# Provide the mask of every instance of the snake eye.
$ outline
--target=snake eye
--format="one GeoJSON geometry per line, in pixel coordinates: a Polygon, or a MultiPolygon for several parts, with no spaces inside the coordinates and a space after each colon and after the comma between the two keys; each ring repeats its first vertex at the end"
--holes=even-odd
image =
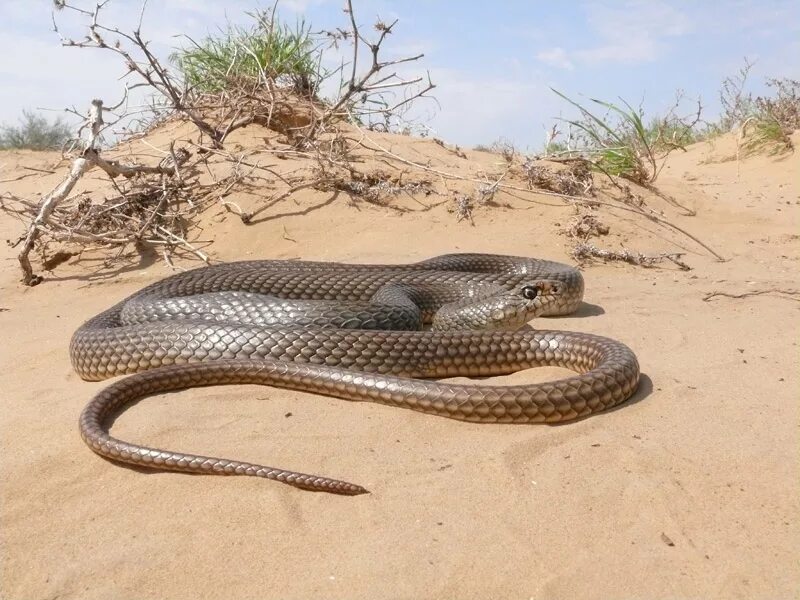
{"type": "Polygon", "coordinates": [[[536,298],[538,294],[538,289],[533,286],[526,285],[521,289],[523,297],[529,300],[532,300],[536,298]]]}

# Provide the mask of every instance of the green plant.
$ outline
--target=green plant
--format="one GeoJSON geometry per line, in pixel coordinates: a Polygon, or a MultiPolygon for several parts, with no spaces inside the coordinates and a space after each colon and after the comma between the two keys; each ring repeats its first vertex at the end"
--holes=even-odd
{"type": "Polygon", "coordinates": [[[60,117],[50,122],[44,117],[32,111],[24,110],[18,126],[6,125],[0,125],[0,149],[18,149],[47,150],[59,148],[72,136],[71,128],[64,119],[60,117]]]}
{"type": "Polygon", "coordinates": [[[719,96],[722,109],[722,114],[717,125],[717,129],[725,134],[743,123],[755,114],[755,104],[751,93],[745,91],[749,75],[754,63],[745,58],[744,64],[735,75],[727,77],[723,80],[719,96]]]}
{"type": "Polygon", "coordinates": [[[565,154],[569,153],[570,151],[568,144],[566,142],[556,141],[551,140],[544,145],[543,152],[545,156],[565,154]]]}
{"type": "Polygon", "coordinates": [[[768,148],[771,154],[793,149],[793,145],[789,134],[796,129],[800,128],[800,81],[789,79],[767,79],[767,85],[777,91],[774,97],[765,97],[759,96],[753,99],[753,114],[742,123],[742,146],[746,152],[754,152],[763,148],[768,148]]]}
{"type": "Polygon", "coordinates": [[[481,144],[476,145],[473,149],[479,151],[487,152],[500,155],[508,162],[512,162],[518,152],[513,143],[506,138],[500,137],[489,145],[481,144]]]}
{"type": "Polygon", "coordinates": [[[753,153],[767,148],[770,154],[775,154],[794,148],[791,140],[779,120],[769,115],[762,115],[750,117],[741,126],[741,148],[747,153],[753,153]]]}
{"type": "Polygon", "coordinates": [[[216,93],[230,89],[232,82],[244,81],[263,82],[264,78],[270,80],[287,79],[297,91],[312,92],[318,82],[318,53],[309,29],[303,21],[298,21],[293,28],[276,20],[271,10],[250,13],[256,23],[249,28],[229,26],[217,36],[210,36],[198,43],[190,39],[193,46],[177,50],[172,56],[172,60],[179,68],[187,85],[196,91],[216,93]]]}
{"type": "Polygon", "coordinates": [[[583,117],[578,120],[566,120],[569,124],[581,132],[585,138],[582,153],[587,154],[596,168],[610,175],[623,177],[638,183],[645,184],[654,181],[658,173],[654,149],[646,128],[643,123],[641,112],[634,109],[623,99],[624,109],[612,103],[590,97],[590,101],[606,109],[607,114],[603,119],[557,90],[553,89],[555,93],[578,109],[583,117]],[[612,120],[612,116],[616,118],[616,122],[612,120]]]}
{"type": "MultiPolygon", "coordinates": [[[[602,117],[553,88],[555,93],[579,110],[581,118],[565,121],[579,133],[567,147],[576,148],[571,153],[586,158],[595,168],[610,176],[618,176],[645,186],[652,184],[657,178],[665,163],[666,155],[677,149],[683,149],[695,139],[694,129],[699,121],[702,108],[698,101],[695,113],[689,117],[678,116],[677,111],[683,100],[683,94],[679,91],[674,104],[664,116],[651,119],[648,125],[644,125],[644,115],[641,108],[635,109],[623,99],[620,105],[590,97],[591,102],[606,110],[602,117]]],[[[550,146],[558,143],[550,139],[550,146]]]]}

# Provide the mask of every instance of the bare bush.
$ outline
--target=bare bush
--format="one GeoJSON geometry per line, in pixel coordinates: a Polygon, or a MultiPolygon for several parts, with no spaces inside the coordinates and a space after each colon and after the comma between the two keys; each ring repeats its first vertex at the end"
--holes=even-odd
{"type": "Polygon", "coordinates": [[[800,128],[800,81],[787,78],[779,79],[769,78],[766,85],[775,90],[775,97],[756,97],[754,103],[757,111],[772,116],[787,133],[800,128]]]}
{"type": "Polygon", "coordinates": [[[295,32],[276,21],[275,8],[251,14],[256,24],[250,29],[233,29],[176,52],[174,70],[155,55],[141,32],[144,4],[138,26],[129,33],[102,21],[107,0],[97,2],[91,11],[64,0],[55,3],[53,26],[58,34],[58,11],[73,11],[86,20],[86,35],[83,39],[61,38],[63,46],[100,50],[118,55],[127,69],[126,94],[118,105],[107,108],[101,100],[94,100],[78,136],[84,135],[66,178],[37,204],[13,197],[1,207],[28,221],[27,231],[13,245],[21,245],[19,259],[25,285],[34,285],[42,280],[33,271],[29,255],[37,245],[40,249],[51,241],[90,245],[160,249],[167,263],[173,250],[181,248],[205,261],[208,257],[187,240],[191,221],[211,202],[219,201],[237,185],[241,184],[243,159],[224,151],[225,139],[235,130],[255,123],[285,135],[297,155],[317,161],[308,178],[292,181],[277,175],[288,187],[249,212],[236,210],[243,223],[254,223],[253,217],[301,188],[346,189],[352,194],[380,204],[382,198],[413,190],[406,184],[393,184],[364,177],[359,179],[348,158],[350,142],[338,129],[345,122],[363,122],[375,116],[385,121],[434,88],[429,78],[402,79],[392,67],[422,59],[422,54],[388,61],[381,60],[382,45],[397,23],[375,22],[378,39],[370,42],[361,32],[350,1],[345,9],[350,27],[313,35],[302,23],[295,32]],[[126,110],[127,90],[139,87],[152,91],[153,115],[186,119],[198,127],[197,155],[193,159],[186,148],[171,145],[169,154],[158,166],[107,160],[99,149],[103,131],[129,114],[126,110]],[[352,43],[352,60],[340,69],[343,81],[339,94],[331,102],[319,98],[317,89],[324,78],[319,54],[327,44],[344,40],[352,43]],[[84,173],[99,166],[113,181],[122,175],[123,183],[114,182],[115,193],[100,201],[72,192],[84,173]],[[229,165],[229,175],[202,186],[197,176],[197,165],[213,155],[229,165]],[[362,68],[363,49],[368,49],[368,64],[362,68]],[[112,124],[104,117],[115,114],[112,124]]]}
{"type": "Polygon", "coordinates": [[[583,240],[594,237],[607,235],[610,231],[609,226],[602,222],[595,214],[584,213],[576,216],[572,219],[565,231],[567,237],[583,240]]]}
{"type": "Polygon", "coordinates": [[[3,209],[29,221],[26,233],[20,236],[11,246],[22,245],[18,257],[25,285],[36,285],[42,281],[41,276],[34,274],[29,255],[37,243],[46,245],[49,240],[101,246],[161,246],[166,260],[170,251],[180,245],[204,260],[208,259],[186,240],[185,211],[180,202],[194,210],[198,208],[197,189],[190,190],[184,187],[192,181],[181,176],[181,170],[190,157],[188,150],[171,148],[170,155],[158,165],[125,164],[119,161],[105,159],[95,146],[102,127],[102,101],[95,99],[89,112],[96,120],[80,128],[88,132],[84,151],[73,161],[69,172],[58,186],[44,196],[41,202],[37,205],[13,198],[3,209]],[[123,182],[114,186],[118,193],[98,204],[83,194],[71,195],[74,188],[86,172],[97,167],[102,169],[112,180],[122,176],[123,182]]]}

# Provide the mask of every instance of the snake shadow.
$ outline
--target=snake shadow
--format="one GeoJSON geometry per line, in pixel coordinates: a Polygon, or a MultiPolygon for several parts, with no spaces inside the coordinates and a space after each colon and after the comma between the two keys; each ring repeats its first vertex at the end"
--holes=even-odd
{"type": "Polygon", "coordinates": [[[648,397],[653,391],[653,383],[648,375],[641,373],[638,387],[636,392],[627,400],[615,406],[596,413],[591,414],[568,421],[551,423],[546,424],[552,427],[566,427],[572,424],[588,419],[595,418],[601,415],[606,415],[620,410],[624,410],[631,406],[640,402],[648,397]]]}
{"type": "Polygon", "coordinates": [[[645,399],[652,393],[654,388],[652,380],[648,375],[641,373],[638,387],[636,392],[627,400],[611,408],[602,411],[602,414],[610,414],[617,411],[638,403],[645,399]]]}
{"type": "MultiPolygon", "coordinates": [[[[619,410],[624,410],[632,405],[640,402],[649,396],[653,390],[653,383],[649,376],[642,372],[637,390],[631,398],[614,407],[605,410],[600,413],[592,414],[565,422],[547,423],[550,427],[567,427],[578,422],[605,414],[610,414],[619,410]]],[[[121,462],[101,455],[96,455],[101,459],[115,466],[127,469],[144,475],[173,475],[177,474],[195,477],[204,477],[210,475],[210,473],[175,471],[166,470],[162,468],[152,468],[147,466],[121,462]]],[[[123,410],[111,416],[107,425],[108,430],[118,418],[131,407],[139,403],[141,398],[126,406],[123,410]]]]}
{"type": "Polygon", "coordinates": [[[582,301],[577,310],[568,316],[572,318],[583,318],[602,315],[605,314],[605,310],[600,306],[582,301]]]}

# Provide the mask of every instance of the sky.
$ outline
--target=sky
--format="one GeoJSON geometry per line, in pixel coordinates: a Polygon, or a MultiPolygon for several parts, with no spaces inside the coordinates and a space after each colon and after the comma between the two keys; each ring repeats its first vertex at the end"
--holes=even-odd
{"type": "MultiPolygon", "coordinates": [[[[547,130],[560,118],[573,116],[569,106],[550,89],[554,88],[578,100],[590,97],[613,101],[621,98],[653,115],[667,111],[679,89],[690,99],[701,98],[708,120],[718,115],[720,82],[743,66],[745,57],[754,62],[749,89],[762,94],[766,77],[800,77],[800,3],[796,0],[580,0],[564,2],[537,0],[353,0],[357,19],[370,36],[376,17],[386,21],[400,19],[385,46],[387,59],[424,52],[424,58],[403,68],[403,76],[431,74],[436,101],[419,102],[409,117],[430,133],[449,142],[469,146],[507,139],[521,149],[537,150],[543,146],[547,130]]],[[[65,107],[76,106],[82,113],[92,97],[101,97],[109,106],[122,97],[125,69],[119,57],[108,51],[62,47],[59,35],[53,31],[52,0],[0,0],[0,122],[14,123],[23,109],[51,109],[46,114],[55,118],[65,107]]],[[[248,24],[247,10],[272,7],[273,2],[250,0],[150,0],[145,9],[141,30],[159,56],[167,58],[172,48],[186,43],[185,34],[197,40],[217,31],[227,23],[248,24]]],[[[278,13],[291,24],[301,17],[318,30],[348,25],[342,0],[281,0],[278,13]]],[[[101,22],[128,30],[139,20],[140,0],[110,0],[101,22]]],[[[79,38],[85,34],[84,22],[63,10],[55,14],[61,35],[79,38]]],[[[69,0],[72,4],[91,9],[95,2],[69,0]]],[[[335,65],[341,55],[331,54],[325,61],[335,65]]]]}

